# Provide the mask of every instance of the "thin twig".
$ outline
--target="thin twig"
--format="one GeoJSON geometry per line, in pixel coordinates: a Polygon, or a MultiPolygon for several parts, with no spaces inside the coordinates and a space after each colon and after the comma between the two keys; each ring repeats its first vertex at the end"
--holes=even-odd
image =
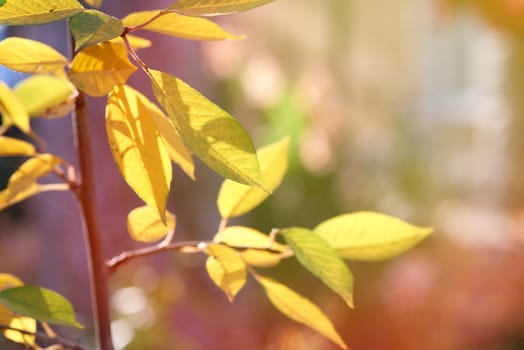
{"type": "Polygon", "coordinates": [[[157,19],[162,16],[171,12],[172,11],[161,10],[160,12],[145,22],[141,24],[135,26],[125,27],[123,35],[124,35],[128,33],[132,33],[133,32],[139,30],[143,28],[157,19]]]}
{"type": "Polygon", "coordinates": [[[33,336],[38,339],[46,341],[54,342],[63,346],[70,349],[77,350],[86,350],[88,349],[74,342],[64,338],[56,336],[50,336],[44,333],[40,332],[32,332],[24,330],[3,325],[0,325],[0,330],[6,330],[15,331],[25,335],[33,336]]]}
{"type": "Polygon", "coordinates": [[[150,75],[149,69],[147,65],[138,55],[130,43],[125,32],[121,36],[125,44],[129,54],[130,54],[133,59],[147,75],[150,75]]]}

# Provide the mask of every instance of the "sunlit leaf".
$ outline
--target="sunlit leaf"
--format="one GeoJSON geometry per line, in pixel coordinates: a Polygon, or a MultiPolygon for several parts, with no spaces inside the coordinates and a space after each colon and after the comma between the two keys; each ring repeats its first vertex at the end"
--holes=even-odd
{"type": "Polygon", "coordinates": [[[29,39],[17,37],[8,37],[0,42],[0,64],[15,71],[26,73],[52,73],[63,72],[64,67],[68,64],[68,60],[61,54],[53,48],[41,42],[29,39]]]}
{"type": "Polygon", "coordinates": [[[157,113],[152,115],[156,126],[167,148],[171,159],[175,164],[179,165],[182,169],[191,179],[195,180],[194,172],[195,168],[193,160],[190,152],[187,148],[171,120],[163,114],[157,113]]]}
{"type": "Polygon", "coordinates": [[[109,95],[106,108],[106,128],[111,150],[116,163],[122,175],[128,184],[145,203],[155,209],[164,222],[166,219],[166,203],[170,188],[172,176],[172,170],[170,158],[164,143],[155,125],[152,115],[162,113],[156,106],[140,93],[128,86],[115,86],[109,95]]]}
{"type": "Polygon", "coordinates": [[[11,195],[15,195],[16,193],[23,192],[32,187],[36,180],[47,175],[52,172],[54,168],[63,163],[63,160],[58,157],[51,154],[40,154],[24,162],[10,177],[8,183],[8,189],[11,191],[11,195]]]}
{"type": "MultiPolygon", "coordinates": [[[[248,227],[238,226],[229,226],[220,232],[220,236],[221,242],[225,243],[231,246],[245,248],[249,247],[256,248],[268,248],[269,236],[248,227]]],[[[271,248],[271,252],[257,249],[244,249],[239,252],[240,255],[246,264],[258,267],[270,267],[275,266],[280,263],[283,253],[289,251],[289,247],[274,241],[269,248],[271,248]]]]}
{"type": "Polygon", "coordinates": [[[230,302],[232,302],[237,293],[242,289],[246,281],[247,271],[245,264],[236,251],[226,246],[214,244],[210,244],[206,249],[206,251],[210,256],[206,262],[206,269],[212,281],[220,288],[224,291],[230,302]]]}
{"type": "MultiPolygon", "coordinates": [[[[126,37],[130,44],[132,48],[136,51],[142,49],[147,48],[152,46],[152,42],[150,40],[140,37],[128,34],[127,33],[126,37]]],[[[120,37],[118,37],[113,39],[109,41],[123,46],[124,47],[126,47],[124,40],[120,37]]]]}
{"type": "Polygon", "coordinates": [[[73,84],[69,80],[49,75],[33,75],[28,78],[23,80],[14,87],[13,91],[30,116],[45,116],[58,106],[60,106],[69,101],[73,100],[77,97],[78,92],[73,84]]]}
{"type": "Polygon", "coordinates": [[[261,179],[261,173],[254,147],[248,134],[238,121],[181,80],[166,73],[150,70],[154,94],[173,121],[186,145],[207,165],[213,170],[225,177],[243,183],[264,188],[261,179]]]}
{"type": "Polygon", "coordinates": [[[374,261],[390,258],[398,255],[411,248],[432,233],[432,228],[417,227],[398,219],[383,214],[372,212],[358,212],[338,216],[325,221],[317,226],[314,231],[334,248],[341,257],[348,259],[374,261]]]}
{"type": "Polygon", "coordinates": [[[249,10],[256,7],[272,2],[274,0],[179,0],[168,7],[168,9],[191,15],[221,15],[249,10]]]}
{"type": "MultiPolygon", "coordinates": [[[[217,200],[217,205],[220,213],[223,218],[229,218],[238,216],[248,212],[260,204],[269,196],[268,192],[229,180],[225,180],[220,189],[217,200]]],[[[289,137],[260,149],[257,152],[265,188],[269,191],[274,191],[280,184],[287,170],[288,164],[288,159],[289,137]]]]}
{"type": "Polygon", "coordinates": [[[0,156],[30,156],[35,154],[35,148],[32,144],[22,140],[10,137],[0,136],[0,156]]]}
{"type": "Polygon", "coordinates": [[[156,211],[147,205],[133,209],[128,215],[127,220],[127,228],[132,238],[137,241],[146,242],[154,242],[163,239],[169,231],[173,231],[175,229],[176,221],[175,216],[171,213],[167,211],[166,218],[166,224],[164,224],[156,211]]]}
{"type": "Polygon", "coordinates": [[[84,0],[87,4],[93,7],[94,7],[98,8],[102,6],[103,2],[103,0],[84,0]]]}
{"type": "Polygon", "coordinates": [[[347,350],[347,346],[340,336],[327,316],[314,304],[306,298],[292,290],[288,287],[272,279],[256,275],[255,278],[263,287],[271,303],[281,312],[288,317],[295,321],[303,324],[313,329],[332,341],[342,348],[347,350]]]}
{"type": "Polygon", "coordinates": [[[67,299],[55,292],[44,288],[33,286],[22,286],[6,289],[0,292],[0,304],[2,304],[12,311],[20,315],[30,317],[42,322],[46,322],[54,324],[71,326],[79,328],[84,327],[76,321],[73,308],[67,299]]]}
{"type": "Polygon", "coordinates": [[[70,78],[77,88],[92,96],[99,97],[108,94],[114,86],[124,84],[127,80],[137,69],[129,60],[127,56],[127,50],[121,45],[109,42],[106,42],[95,45],[89,46],[80,51],[75,57],[72,63],[70,78]]]}
{"type": "Polygon", "coordinates": [[[25,189],[20,189],[16,191],[12,191],[8,188],[0,191],[0,211],[10,206],[20,202],[32,196],[42,192],[42,187],[35,183],[33,183],[24,188],[25,189]]]}
{"type": "Polygon", "coordinates": [[[26,133],[30,131],[30,127],[29,116],[25,108],[11,89],[0,80],[0,114],[2,114],[2,124],[7,125],[5,126],[14,124],[21,130],[26,133]]]}
{"type": "MultiPolygon", "coordinates": [[[[12,311],[0,304],[0,325],[6,325],[12,328],[23,330],[28,332],[35,333],[37,329],[36,320],[26,317],[19,317],[12,311]]],[[[2,332],[4,336],[14,342],[30,345],[31,346],[35,346],[35,338],[34,336],[22,333],[12,330],[3,330],[2,332]]],[[[10,274],[0,273],[0,291],[9,288],[18,287],[23,285],[22,281],[10,274]]]]}
{"type": "Polygon", "coordinates": [[[75,41],[75,50],[79,50],[87,46],[100,43],[117,37],[123,33],[124,29],[124,25],[120,19],[110,16],[98,10],[86,10],[72,17],[69,21],[69,29],[75,41]]]}
{"type": "MultiPolygon", "coordinates": [[[[217,24],[204,18],[181,15],[173,12],[168,12],[160,16],[143,27],[143,29],[167,35],[193,40],[213,40],[236,39],[242,38],[241,36],[237,36],[229,33],[223,29],[217,24]]],[[[157,10],[155,11],[146,11],[131,13],[123,19],[124,24],[129,27],[140,25],[158,15],[161,11],[157,10]]]]}
{"type": "Polygon", "coordinates": [[[283,234],[286,241],[295,254],[298,261],[311,272],[321,280],[344,300],[349,307],[353,308],[353,296],[352,292],[353,286],[353,278],[350,271],[344,262],[338,255],[336,251],[325,241],[313,232],[307,229],[301,228],[292,228],[284,230],[283,234]]]}
{"type": "Polygon", "coordinates": [[[74,0],[8,0],[0,8],[0,25],[32,25],[41,24],[58,21],[70,17],[83,10],[83,6],[78,1],[74,0]]]}

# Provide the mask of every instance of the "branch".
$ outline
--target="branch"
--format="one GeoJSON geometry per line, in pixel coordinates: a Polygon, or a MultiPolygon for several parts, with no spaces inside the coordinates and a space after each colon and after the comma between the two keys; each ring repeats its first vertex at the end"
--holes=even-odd
{"type": "Polygon", "coordinates": [[[38,332],[35,333],[24,330],[3,325],[0,325],[0,330],[7,331],[5,330],[15,331],[25,335],[33,336],[38,339],[46,341],[54,342],[70,349],[77,350],[86,350],[88,349],[74,342],[64,338],[57,336],[50,336],[44,333],[38,332]]]}
{"type": "Polygon", "coordinates": [[[139,30],[143,28],[157,19],[162,16],[171,12],[172,11],[162,10],[160,12],[145,22],[135,26],[126,27],[124,30],[124,35],[128,33],[131,33],[135,31],[139,30]]]}

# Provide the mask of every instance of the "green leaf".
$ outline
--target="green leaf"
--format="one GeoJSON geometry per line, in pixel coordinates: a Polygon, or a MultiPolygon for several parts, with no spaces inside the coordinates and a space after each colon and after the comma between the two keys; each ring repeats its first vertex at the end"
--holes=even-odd
{"type": "Polygon", "coordinates": [[[353,278],[350,271],[344,262],[337,254],[335,250],[325,241],[313,232],[307,229],[301,228],[292,228],[284,230],[283,235],[286,241],[295,254],[298,261],[311,272],[321,280],[344,300],[349,307],[353,308],[353,296],[352,292],[353,286],[353,278]]]}
{"type": "Polygon", "coordinates": [[[35,25],[53,22],[68,18],[82,11],[83,7],[78,1],[74,0],[14,0],[7,0],[0,8],[0,25],[35,25]]]}
{"type": "MultiPolygon", "coordinates": [[[[217,199],[217,205],[220,213],[223,218],[230,218],[242,215],[250,211],[261,203],[269,196],[268,192],[229,180],[225,180],[222,184],[217,199]]],[[[265,188],[272,193],[280,184],[288,168],[288,159],[289,137],[262,148],[257,152],[265,188]]]]}
{"type": "Polygon", "coordinates": [[[124,26],[121,20],[97,10],[86,10],[72,17],[69,22],[69,28],[75,41],[75,50],[79,50],[87,46],[96,44],[110,40],[121,35],[124,30],[124,26]]]}
{"type": "Polygon", "coordinates": [[[211,244],[206,247],[206,251],[210,256],[206,262],[206,269],[211,279],[218,287],[222,289],[228,298],[231,303],[237,294],[245,284],[247,276],[247,270],[244,262],[236,251],[228,247],[217,244],[211,244]]]}
{"type": "Polygon", "coordinates": [[[22,104],[14,93],[7,85],[0,81],[0,112],[2,115],[2,124],[6,125],[6,126],[14,124],[22,131],[26,133],[30,131],[30,125],[29,116],[26,110],[22,104]]]}
{"type": "Polygon", "coordinates": [[[356,260],[374,261],[386,259],[396,256],[408,250],[432,233],[432,228],[418,227],[395,218],[383,214],[372,212],[359,212],[355,213],[342,215],[330,219],[319,224],[313,231],[334,247],[338,254],[344,258],[356,260]]]}
{"type": "Polygon", "coordinates": [[[95,45],[89,46],[80,51],[75,57],[72,63],[70,79],[73,84],[79,89],[92,96],[99,97],[104,96],[109,93],[114,86],[124,84],[137,68],[129,61],[126,48],[116,43],[109,42],[105,42],[95,45]]]}
{"type": "Polygon", "coordinates": [[[71,326],[79,328],[84,327],[76,321],[74,311],[69,301],[59,294],[53,291],[44,288],[33,286],[22,286],[13,288],[6,289],[0,292],[0,304],[4,305],[11,310],[20,315],[30,317],[42,322],[47,322],[53,324],[71,326]]]}
{"type": "MultiPolygon", "coordinates": [[[[237,36],[229,33],[223,29],[217,24],[204,18],[185,16],[171,12],[164,12],[163,14],[143,27],[142,29],[191,40],[213,40],[236,39],[241,39],[243,36],[237,36]]],[[[123,19],[124,24],[128,27],[136,26],[145,23],[154,17],[159,15],[161,11],[157,10],[155,11],[146,11],[131,13],[123,19]]]]}
{"type": "Polygon", "coordinates": [[[258,187],[264,188],[261,177],[261,171],[253,144],[248,134],[238,121],[181,80],[166,73],[150,70],[153,90],[156,97],[174,123],[185,144],[208,166],[213,170],[223,176],[238,182],[258,187]]]}
{"type": "Polygon", "coordinates": [[[175,10],[175,11],[190,15],[205,15],[209,16],[229,14],[249,10],[262,5],[272,2],[274,0],[180,0],[166,8],[169,10],[175,10]]]}
{"type": "Polygon", "coordinates": [[[0,156],[30,156],[35,154],[35,147],[31,144],[25,141],[10,137],[0,136],[0,156]]]}
{"type": "Polygon", "coordinates": [[[109,95],[106,108],[106,129],[111,150],[116,163],[124,179],[142,200],[157,211],[163,222],[166,222],[166,203],[170,188],[172,176],[172,169],[169,155],[161,137],[155,126],[152,115],[162,113],[159,109],[142,94],[128,86],[115,86],[109,95]]]}
{"type": "Polygon", "coordinates": [[[6,0],[0,0],[0,7],[4,5],[6,2],[6,0]]]}
{"type": "Polygon", "coordinates": [[[46,116],[56,107],[75,99],[78,94],[77,89],[69,80],[50,75],[33,75],[28,78],[23,80],[14,87],[13,91],[29,115],[33,117],[38,116],[46,116]]]}
{"type": "Polygon", "coordinates": [[[173,231],[175,229],[176,219],[172,213],[167,212],[166,217],[166,224],[164,224],[156,211],[147,205],[133,209],[128,215],[127,220],[127,228],[132,238],[137,241],[146,242],[154,242],[163,239],[169,231],[173,231]]]}
{"type": "Polygon", "coordinates": [[[347,346],[340,336],[327,316],[314,304],[306,298],[292,290],[288,287],[270,278],[255,275],[255,279],[262,285],[270,301],[278,310],[291,319],[307,326],[313,329],[335,343],[343,349],[347,349],[347,346]]]}

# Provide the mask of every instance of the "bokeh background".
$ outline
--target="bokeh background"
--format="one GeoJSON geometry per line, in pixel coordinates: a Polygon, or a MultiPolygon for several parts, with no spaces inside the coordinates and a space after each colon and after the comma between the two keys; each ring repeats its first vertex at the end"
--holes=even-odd
{"type": "MultiPolygon", "coordinates": [[[[197,43],[143,32],[155,45],[139,54],[152,67],[178,75],[237,117],[250,131],[258,147],[289,134],[292,138],[290,170],[284,182],[269,200],[251,214],[234,222],[269,232],[272,227],[302,226],[311,227],[330,217],[346,212],[373,210],[393,215],[418,225],[435,227],[434,235],[413,250],[393,260],[377,263],[348,263],[355,276],[355,310],[348,310],[341,301],[291,260],[267,273],[288,282],[323,308],[352,349],[509,350],[524,349],[524,13],[524,0],[326,0],[318,1],[282,0],[246,13],[220,18],[220,23],[234,33],[248,35],[244,41],[197,43]]],[[[252,279],[231,305],[205,274],[205,256],[165,254],[127,264],[114,275],[111,283],[115,341],[118,349],[218,349],[305,350],[336,349],[328,340],[278,314],[252,279]]],[[[61,333],[88,346],[92,343],[86,261],[77,207],[69,193],[46,193],[0,213],[0,271],[14,273],[28,283],[52,288],[71,299],[87,331],[60,329],[61,333]]],[[[128,237],[125,227],[126,212],[141,204],[119,176],[106,142],[102,99],[91,99],[89,111],[96,137],[92,144],[97,158],[99,212],[104,227],[107,257],[141,246],[128,237]]],[[[169,207],[178,217],[176,239],[211,239],[219,223],[215,200],[221,179],[199,163],[194,183],[176,169],[169,207]]],[[[70,118],[33,122],[34,128],[48,140],[49,150],[75,163],[70,118]]],[[[8,28],[4,34],[42,39],[67,54],[65,23],[30,28],[8,28]]],[[[119,17],[132,11],[165,7],[170,1],[107,1],[102,10],[119,17]]],[[[4,187],[9,176],[23,160],[8,158],[0,160],[0,187],[4,187]]],[[[151,97],[149,83],[140,71],[129,82],[151,97]]],[[[12,85],[22,76],[3,71],[1,77],[12,85]]],[[[1,349],[20,349],[0,339],[1,349]]]]}

